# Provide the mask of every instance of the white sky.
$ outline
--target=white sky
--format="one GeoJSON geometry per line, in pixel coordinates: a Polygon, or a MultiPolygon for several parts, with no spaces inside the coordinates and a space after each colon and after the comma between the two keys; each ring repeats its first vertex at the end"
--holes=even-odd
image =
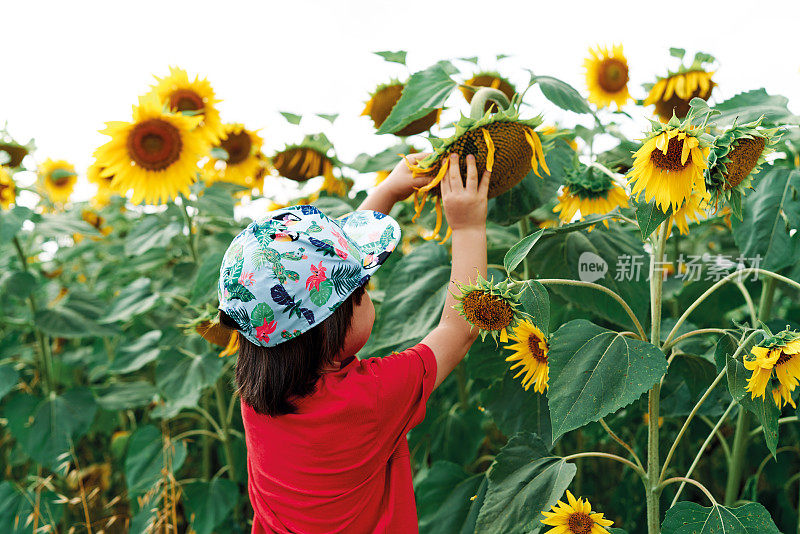
{"type": "MultiPolygon", "coordinates": [[[[36,139],[38,162],[48,157],[71,160],[83,174],[94,149],[107,138],[96,132],[109,120],[128,120],[137,96],[147,91],[155,74],[165,75],[172,64],[208,78],[222,102],[219,106],[223,120],[261,129],[268,155],[285,143],[299,141],[304,134],[323,129],[334,143],[341,159],[348,162],[361,152],[377,152],[395,143],[393,136],[376,136],[370,120],[359,116],[369,91],[392,76],[405,77],[406,70],[370,53],[381,50],[407,50],[409,69],[413,72],[444,58],[478,55],[484,67],[495,68],[494,56],[499,53],[512,55],[497,66],[519,86],[528,82],[525,67],[566,80],[585,94],[582,63],[590,44],[622,42],[629,64],[633,97],[644,97],[641,85],[676,65],[667,48],[674,46],[713,53],[719,61],[714,97],[718,102],[740,91],[762,87],[793,99],[800,94],[800,64],[797,42],[800,25],[800,2],[681,1],[655,2],[638,1],[478,2],[468,0],[435,2],[360,0],[256,2],[234,1],[138,0],[134,2],[4,0],[0,9],[4,47],[0,85],[0,120],[20,142],[36,139]],[[334,126],[321,119],[307,116],[299,127],[288,124],[277,111],[300,113],[341,113],[334,126]]],[[[573,123],[576,117],[545,103],[543,110],[547,122],[573,123]]],[[[91,186],[82,185],[77,197],[91,196],[91,186]]]]}

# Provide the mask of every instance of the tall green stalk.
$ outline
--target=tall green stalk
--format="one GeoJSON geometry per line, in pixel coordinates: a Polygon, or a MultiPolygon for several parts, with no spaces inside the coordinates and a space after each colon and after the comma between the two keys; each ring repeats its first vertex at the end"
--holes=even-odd
{"type": "Polygon", "coordinates": [[[231,481],[236,481],[237,477],[237,473],[230,441],[230,435],[228,427],[228,421],[226,415],[226,408],[224,400],[226,394],[223,382],[225,374],[217,380],[215,387],[215,393],[218,415],[222,432],[221,439],[223,443],[223,448],[228,469],[228,476],[231,481]]]}
{"type": "MultiPolygon", "coordinates": [[[[738,498],[742,479],[750,428],[750,415],[744,407],[740,406],[736,424],[736,428],[726,484],[725,499],[725,506],[732,506],[738,498]]],[[[768,321],[771,313],[775,290],[775,278],[767,277],[762,280],[762,291],[757,316],[759,321],[768,321]]]]}
{"type": "MultiPolygon", "coordinates": [[[[660,410],[660,379],[650,390],[648,394],[648,440],[647,463],[646,500],[648,534],[660,534],[660,492],[658,479],[660,474],[659,441],[659,431],[658,422],[660,410]]],[[[651,259],[650,272],[651,310],[651,333],[650,340],[652,344],[660,347],[660,333],[662,306],[663,280],[663,273],[661,269],[665,254],[665,247],[668,233],[671,223],[671,216],[659,226],[657,239],[651,259]]]]}

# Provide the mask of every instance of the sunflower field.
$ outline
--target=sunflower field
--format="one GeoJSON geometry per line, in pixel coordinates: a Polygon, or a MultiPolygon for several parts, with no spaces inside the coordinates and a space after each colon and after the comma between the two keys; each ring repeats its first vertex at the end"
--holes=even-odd
{"type": "MultiPolygon", "coordinates": [[[[561,534],[800,533],[800,130],[786,98],[756,87],[728,88],[729,99],[717,98],[714,56],[667,49],[646,87],[630,85],[629,65],[621,45],[592,47],[584,61],[585,85],[577,88],[535,70],[503,72],[501,55],[496,70],[481,69],[477,58],[446,58],[416,73],[405,68],[406,52],[377,52],[402,74],[351,95],[365,103],[362,126],[384,142],[384,149],[345,162],[336,155],[336,114],[325,131],[303,131],[303,139],[269,153],[257,125],[228,123],[218,110],[219,97],[208,80],[177,67],[161,74],[121,121],[108,122],[88,170],[37,152],[34,143],[14,138],[11,124],[0,135],[0,533],[62,532],[250,532],[244,433],[233,378],[238,339],[217,321],[217,287],[222,256],[233,237],[260,213],[293,204],[313,204],[332,217],[352,211],[409,153],[428,153],[404,164],[430,181],[390,212],[403,228],[403,242],[367,286],[378,312],[370,340],[359,356],[382,356],[415,344],[439,322],[450,273],[449,233],[438,186],[453,153],[475,155],[479,171],[492,170],[487,228],[489,273],[461,285],[457,309],[481,334],[463,362],[431,396],[425,420],[408,435],[421,533],[546,533],[561,534]],[[96,190],[90,201],[74,200],[79,188],[96,190]]],[[[302,117],[284,112],[286,120],[302,129],[302,117]]]]}

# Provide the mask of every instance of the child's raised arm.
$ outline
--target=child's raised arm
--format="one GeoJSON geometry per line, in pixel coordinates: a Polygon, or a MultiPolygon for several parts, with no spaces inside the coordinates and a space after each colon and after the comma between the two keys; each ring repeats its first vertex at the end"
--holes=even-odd
{"type": "Polygon", "coordinates": [[[464,357],[478,334],[453,307],[457,303],[452,294],[458,291],[456,282],[463,284],[480,274],[485,277],[487,269],[486,233],[487,196],[490,174],[487,170],[479,182],[474,156],[468,155],[466,160],[467,174],[466,185],[462,179],[457,154],[451,154],[449,171],[440,183],[445,215],[452,232],[452,267],[444,309],[439,325],[421,341],[433,350],[437,363],[436,388],[464,357]]]}

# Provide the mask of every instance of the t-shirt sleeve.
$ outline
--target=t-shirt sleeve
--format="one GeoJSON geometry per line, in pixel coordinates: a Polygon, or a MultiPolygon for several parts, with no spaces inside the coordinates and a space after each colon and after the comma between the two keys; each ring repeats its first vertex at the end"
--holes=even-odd
{"type": "Polygon", "coordinates": [[[420,343],[404,351],[381,358],[370,359],[372,373],[376,380],[376,387],[379,433],[391,439],[403,436],[424,420],[426,409],[426,403],[433,390],[436,378],[437,364],[432,350],[426,345],[420,343]]]}

